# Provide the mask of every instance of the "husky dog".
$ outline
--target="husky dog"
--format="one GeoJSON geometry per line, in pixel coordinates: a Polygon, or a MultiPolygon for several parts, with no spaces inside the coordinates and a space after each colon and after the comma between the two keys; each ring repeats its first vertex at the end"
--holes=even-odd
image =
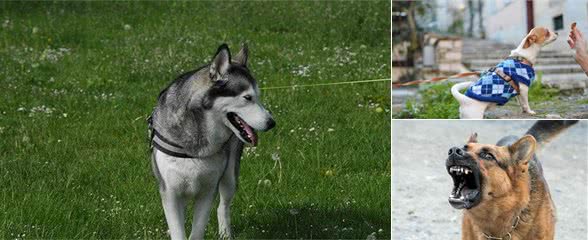
{"type": "Polygon", "coordinates": [[[245,43],[237,55],[232,60],[228,46],[224,43],[218,49],[212,61],[199,69],[182,74],[160,93],[157,105],[148,121],[151,134],[152,158],[152,167],[158,182],[163,207],[171,239],[185,239],[185,209],[190,200],[194,200],[194,211],[190,239],[203,239],[210,212],[217,190],[220,194],[220,202],[217,210],[220,236],[224,238],[231,238],[230,213],[230,205],[237,188],[239,164],[244,142],[255,146],[258,141],[256,131],[267,131],[276,125],[270,113],[260,103],[258,85],[247,67],[248,49],[245,43]]]}

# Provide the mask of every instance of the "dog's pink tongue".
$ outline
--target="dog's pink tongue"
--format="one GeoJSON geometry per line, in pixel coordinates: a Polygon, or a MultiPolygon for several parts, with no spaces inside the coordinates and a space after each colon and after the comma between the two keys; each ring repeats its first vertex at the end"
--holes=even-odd
{"type": "Polygon", "coordinates": [[[249,125],[245,123],[244,125],[244,129],[248,135],[252,145],[255,146],[257,145],[257,136],[255,132],[249,125]]]}

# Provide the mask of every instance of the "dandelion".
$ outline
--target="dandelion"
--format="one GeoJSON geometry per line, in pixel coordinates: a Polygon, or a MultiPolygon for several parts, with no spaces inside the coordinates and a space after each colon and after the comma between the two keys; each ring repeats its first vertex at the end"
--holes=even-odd
{"type": "Polygon", "coordinates": [[[279,161],[281,159],[278,153],[277,152],[273,152],[271,156],[272,160],[277,161],[279,161]]]}
{"type": "Polygon", "coordinates": [[[128,31],[132,29],[132,27],[128,24],[126,24],[123,26],[124,30],[128,31]]]}
{"type": "Polygon", "coordinates": [[[3,28],[11,28],[12,26],[12,24],[10,20],[9,19],[5,19],[2,25],[3,28]]]}
{"type": "Polygon", "coordinates": [[[305,77],[309,76],[310,70],[310,65],[305,66],[303,65],[299,65],[297,68],[292,71],[293,74],[298,76],[305,77]]]}
{"type": "Polygon", "coordinates": [[[298,215],[299,214],[299,210],[294,208],[290,209],[289,208],[289,213],[292,215],[298,215]]]}
{"type": "Polygon", "coordinates": [[[265,179],[263,182],[264,186],[268,187],[271,186],[272,182],[268,179],[265,179]]]}

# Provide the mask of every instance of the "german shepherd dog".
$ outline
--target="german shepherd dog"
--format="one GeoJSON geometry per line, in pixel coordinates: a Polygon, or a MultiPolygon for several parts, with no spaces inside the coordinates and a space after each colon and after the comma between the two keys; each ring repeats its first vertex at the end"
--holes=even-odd
{"type": "Polygon", "coordinates": [[[258,141],[256,131],[266,131],[274,127],[275,123],[270,113],[261,104],[258,86],[247,65],[248,49],[246,44],[233,59],[227,45],[223,44],[219,48],[209,64],[198,69],[182,74],[160,93],[157,105],[149,119],[149,127],[151,134],[153,172],[157,178],[163,207],[170,234],[172,239],[185,239],[185,211],[188,203],[194,200],[194,211],[190,239],[203,239],[213,201],[218,191],[220,197],[218,212],[219,233],[222,238],[231,238],[230,204],[236,191],[239,173],[239,164],[244,144],[256,145],[258,141]]]}
{"type": "Polygon", "coordinates": [[[543,171],[540,163],[535,156],[536,151],[560,133],[578,121],[547,121],[536,122],[523,137],[508,136],[503,138],[495,145],[478,143],[476,133],[471,135],[464,146],[449,149],[446,168],[454,183],[453,189],[449,197],[449,204],[456,209],[464,209],[462,228],[462,240],[471,240],[504,239],[529,240],[554,239],[555,207],[547,184],[543,176],[543,171]]]}

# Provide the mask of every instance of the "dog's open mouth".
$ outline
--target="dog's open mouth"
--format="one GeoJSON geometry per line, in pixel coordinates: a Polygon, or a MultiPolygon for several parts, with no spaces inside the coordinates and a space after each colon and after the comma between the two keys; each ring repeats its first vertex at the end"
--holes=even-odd
{"type": "Polygon", "coordinates": [[[257,144],[257,135],[254,129],[250,126],[241,118],[235,113],[233,112],[229,112],[228,114],[227,112],[227,117],[230,123],[239,131],[240,137],[246,141],[246,142],[251,144],[254,146],[258,145],[257,144]]]}
{"type": "Polygon", "coordinates": [[[478,169],[467,166],[458,165],[454,165],[447,168],[447,169],[454,182],[454,186],[452,191],[449,197],[449,201],[452,206],[457,209],[462,209],[464,208],[469,209],[475,206],[479,201],[481,197],[481,189],[480,174],[478,169]]]}

